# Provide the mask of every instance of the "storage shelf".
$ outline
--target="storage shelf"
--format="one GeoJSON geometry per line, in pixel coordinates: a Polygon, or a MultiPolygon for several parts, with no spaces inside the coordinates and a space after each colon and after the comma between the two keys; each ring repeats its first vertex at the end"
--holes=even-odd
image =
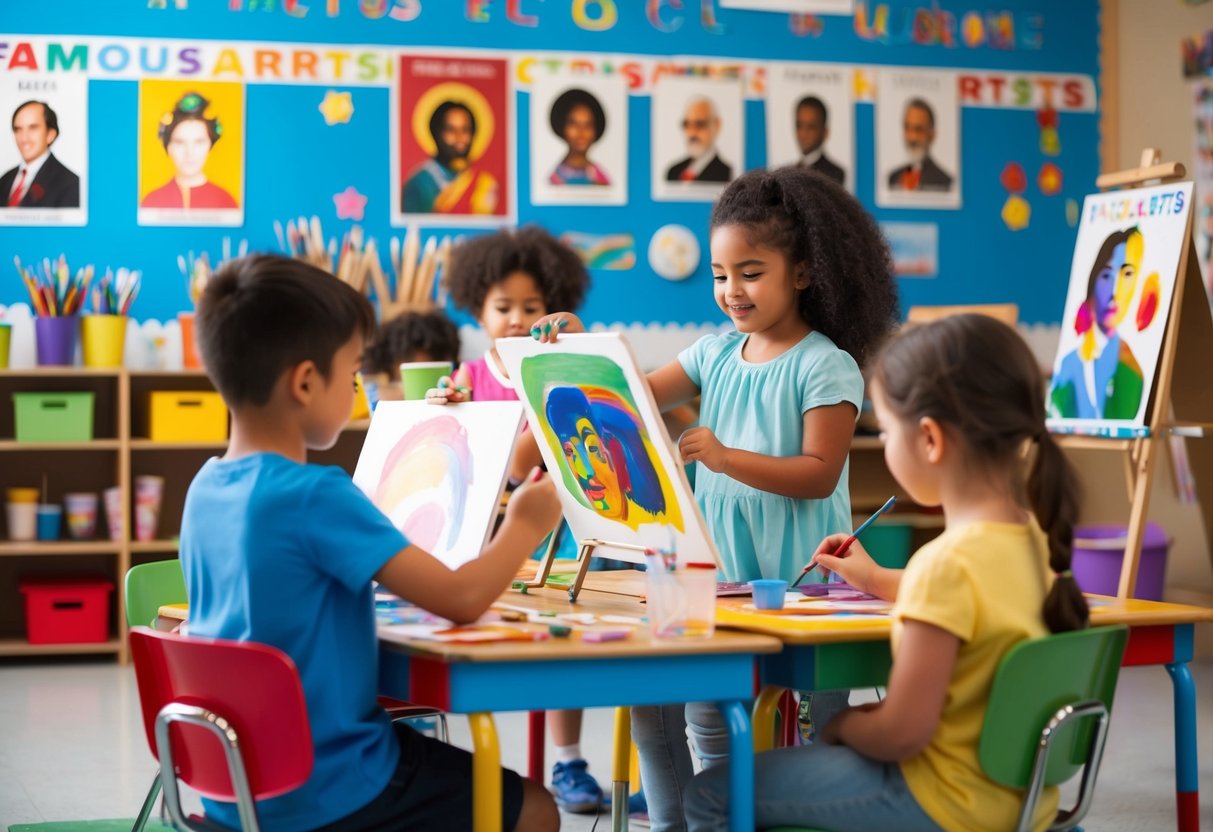
{"type": "Polygon", "coordinates": [[[165,553],[178,551],[179,547],[179,540],[173,540],[161,539],[150,541],[132,541],[129,546],[132,553],[165,553]]]}
{"type": "Polygon", "coordinates": [[[206,378],[206,372],[200,369],[143,369],[141,370],[132,370],[128,371],[130,378],[206,378]]]}
{"type": "Polygon", "coordinates": [[[865,435],[858,435],[853,437],[851,445],[852,450],[870,450],[883,449],[884,444],[879,436],[865,435]]]}
{"type": "Polygon", "coordinates": [[[164,442],[141,438],[130,440],[130,449],[136,451],[161,450],[188,450],[225,449],[229,444],[228,440],[220,441],[185,442],[164,442]]]}
{"type": "Polygon", "coordinates": [[[74,555],[79,554],[117,554],[122,547],[122,542],[109,540],[81,541],[61,540],[63,541],[8,541],[0,542],[0,556],[74,555]]]}
{"type": "Polygon", "coordinates": [[[121,439],[99,439],[83,442],[30,442],[7,439],[0,441],[0,451],[94,451],[117,450],[121,448],[121,439]]]}
{"type": "Polygon", "coordinates": [[[6,368],[0,369],[0,377],[34,378],[41,377],[106,377],[117,378],[122,372],[122,368],[93,368],[73,366],[67,367],[48,366],[44,367],[22,368],[6,368]]]}
{"type": "Polygon", "coordinates": [[[31,644],[23,639],[0,639],[0,656],[55,655],[100,654],[119,654],[122,649],[122,642],[117,639],[112,639],[105,642],[91,643],[45,644],[31,644]]]}

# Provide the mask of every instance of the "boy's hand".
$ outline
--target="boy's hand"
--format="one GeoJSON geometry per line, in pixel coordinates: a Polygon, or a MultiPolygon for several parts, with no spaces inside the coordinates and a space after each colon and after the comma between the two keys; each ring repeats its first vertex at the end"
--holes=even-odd
{"type": "Polygon", "coordinates": [[[537,468],[529,478],[512,493],[508,502],[503,524],[522,524],[534,530],[539,539],[555,528],[561,517],[561,506],[552,479],[537,468]]]}
{"type": "Polygon", "coordinates": [[[698,461],[714,472],[721,473],[725,467],[728,450],[715,436],[713,432],[707,427],[700,426],[689,429],[683,433],[679,440],[679,450],[685,463],[698,461]]]}
{"type": "Polygon", "coordinates": [[[535,322],[530,329],[530,336],[541,343],[552,343],[556,341],[560,333],[582,333],[586,331],[584,325],[577,316],[567,312],[561,312],[544,316],[535,322]]]}
{"type": "Polygon", "coordinates": [[[438,382],[438,387],[427,390],[425,399],[427,403],[441,405],[464,402],[470,400],[470,392],[467,388],[455,386],[451,378],[444,375],[438,382]]]}
{"type": "Polygon", "coordinates": [[[874,572],[880,568],[866,551],[858,540],[852,543],[843,557],[835,557],[832,553],[850,536],[845,533],[838,533],[827,537],[820,543],[811,560],[815,559],[823,576],[827,578],[834,571],[849,584],[864,592],[869,592],[874,572]]]}

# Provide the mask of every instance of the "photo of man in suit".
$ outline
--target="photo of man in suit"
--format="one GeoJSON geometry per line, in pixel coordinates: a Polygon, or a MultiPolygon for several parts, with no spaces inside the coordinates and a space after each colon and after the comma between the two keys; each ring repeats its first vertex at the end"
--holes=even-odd
{"type": "Polygon", "coordinates": [[[929,155],[930,148],[936,137],[934,113],[930,105],[922,98],[913,98],[907,102],[903,116],[903,139],[910,162],[894,170],[888,175],[888,186],[890,190],[901,191],[946,192],[951,190],[954,178],[939,166],[929,155]]]}
{"type": "Polygon", "coordinates": [[[810,95],[801,99],[796,106],[795,115],[795,126],[796,140],[801,156],[796,166],[814,170],[834,180],[840,185],[845,185],[845,170],[824,155],[824,144],[829,136],[827,107],[820,98],[810,95]]]}
{"type": "Polygon", "coordinates": [[[685,138],[688,156],[669,167],[666,173],[666,180],[670,182],[696,182],[727,183],[733,178],[731,166],[721,159],[716,148],[716,142],[721,130],[721,121],[714,103],[707,97],[697,97],[690,101],[685,110],[681,126],[685,138]]]}
{"type": "Polygon", "coordinates": [[[496,178],[486,171],[477,170],[472,154],[477,130],[476,118],[471,108],[463,102],[447,100],[438,105],[429,119],[429,131],[435,146],[434,155],[410,172],[401,192],[401,212],[408,213],[491,214],[497,210],[499,189],[496,178]]]}
{"type": "Polygon", "coordinates": [[[0,199],[4,200],[3,207],[16,208],[78,208],[80,204],[80,188],[79,177],[60,162],[50,149],[59,136],[58,119],[53,109],[44,102],[31,100],[23,103],[15,110],[12,119],[12,128],[15,142],[22,159],[22,163],[4,173],[0,180],[0,199]]]}

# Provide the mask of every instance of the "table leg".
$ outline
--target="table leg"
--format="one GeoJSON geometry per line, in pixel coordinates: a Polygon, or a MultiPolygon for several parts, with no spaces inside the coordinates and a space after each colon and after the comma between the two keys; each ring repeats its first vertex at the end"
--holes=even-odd
{"type": "Polygon", "coordinates": [[[1177,826],[1179,832],[1199,832],[1199,791],[1195,687],[1188,664],[1184,661],[1165,664],[1166,668],[1172,680],[1174,693],[1174,709],[1176,773],[1177,826]]]}
{"type": "Polygon", "coordinates": [[[631,748],[632,744],[630,734],[630,707],[617,707],[615,709],[612,768],[611,821],[612,832],[627,832],[629,823],[628,804],[630,780],[631,748]]]}
{"type": "Polygon", "coordinates": [[[751,832],[755,827],[754,784],[754,742],[748,712],[740,701],[719,702],[717,706],[725,720],[730,736],[730,781],[729,828],[734,832],[751,832]]]}
{"type": "Polygon", "coordinates": [[[530,711],[528,715],[528,778],[542,784],[545,780],[546,711],[530,711]]]}
{"type": "Polygon", "coordinates": [[[501,811],[502,803],[502,782],[500,749],[498,736],[491,713],[480,712],[468,714],[473,746],[473,832],[500,832],[502,825],[501,811]]]}
{"type": "Polygon", "coordinates": [[[759,752],[773,749],[774,744],[774,727],[776,710],[784,689],[777,686],[765,685],[754,703],[753,713],[754,751],[759,752]]]}

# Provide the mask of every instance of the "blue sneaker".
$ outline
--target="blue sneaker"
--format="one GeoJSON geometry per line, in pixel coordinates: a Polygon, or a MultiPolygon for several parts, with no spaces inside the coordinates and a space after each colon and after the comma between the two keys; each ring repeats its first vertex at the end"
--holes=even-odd
{"type": "Polygon", "coordinates": [[[588,773],[588,763],[583,759],[576,759],[566,763],[557,762],[553,767],[552,790],[555,801],[562,811],[581,814],[596,813],[603,804],[604,793],[594,777],[588,773]]]}

